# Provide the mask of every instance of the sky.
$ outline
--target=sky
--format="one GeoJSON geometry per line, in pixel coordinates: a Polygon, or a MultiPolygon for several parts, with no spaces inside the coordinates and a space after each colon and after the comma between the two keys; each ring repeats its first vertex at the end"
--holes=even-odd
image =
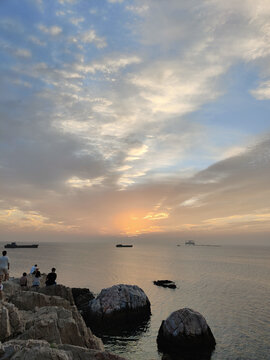
{"type": "Polygon", "coordinates": [[[87,240],[110,237],[131,237],[157,239],[207,239],[213,241],[243,241],[270,244],[270,2],[266,0],[111,0],[0,0],[0,224],[1,240],[87,240]]]}

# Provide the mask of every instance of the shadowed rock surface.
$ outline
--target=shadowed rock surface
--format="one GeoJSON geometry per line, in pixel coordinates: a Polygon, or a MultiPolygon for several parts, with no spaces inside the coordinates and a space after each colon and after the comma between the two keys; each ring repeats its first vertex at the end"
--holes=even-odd
{"type": "Polygon", "coordinates": [[[90,290],[86,288],[72,288],[72,293],[74,300],[76,306],[81,314],[86,321],[90,310],[89,305],[90,301],[94,299],[95,298],[92,292],[90,292],[90,290]]]}
{"type": "Polygon", "coordinates": [[[188,308],[184,308],[173,312],[166,320],[162,321],[157,338],[158,347],[163,353],[174,354],[181,354],[183,359],[188,359],[188,355],[192,359],[197,359],[196,355],[200,355],[199,359],[208,359],[215,347],[216,342],[211,330],[205,319],[200,313],[188,308]]]}
{"type": "Polygon", "coordinates": [[[116,330],[126,328],[130,326],[134,326],[149,318],[151,314],[150,305],[150,301],[142,289],[135,285],[129,285],[119,284],[106,289],[103,289],[99,295],[89,303],[88,321],[92,329],[97,330],[105,330],[114,329],[116,330]]]}
{"type": "Polygon", "coordinates": [[[119,356],[111,354],[105,351],[94,350],[76,346],[70,345],[62,345],[50,344],[46,341],[42,340],[12,340],[2,344],[0,351],[0,360],[8,360],[6,359],[14,360],[126,360],[119,356]]]}

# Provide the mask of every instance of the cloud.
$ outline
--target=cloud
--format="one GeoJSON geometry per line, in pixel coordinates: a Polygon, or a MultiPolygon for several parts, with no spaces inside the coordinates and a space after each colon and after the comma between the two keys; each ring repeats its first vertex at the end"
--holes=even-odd
{"type": "Polygon", "coordinates": [[[121,3],[125,0],[106,0],[110,3],[121,3]]]}
{"type": "Polygon", "coordinates": [[[38,38],[34,36],[30,36],[29,39],[31,42],[37,45],[41,46],[45,46],[47,44],[43,41],[42,41],[38,38]]]}
{"type": "Polygon", "coordinates": [[[109,58],[105,58],[98,62],[88,63],[90,64],[80,64],[76,65],[76,69],[83,72],[95,74],[97,72],[101,72],[109,74],[119,71],[121,69],[133,64],[137,64],[141,62],[141,59],[137,56],[121,56],[119,57],[109,58]]]}
{"type": "Polygon", "coordinates": [[[31,58],[32,54],[30,50],[29,49],[21,48],[17,48],[13,45],[9,43],[3,42],[5,41],[0,41],[0,44],[3,51],[15,57],[19,58],[23,58],[28,59],[26,58],[31,58]]]}
{"type": "Polygon", "coordinates": [[[152,1],[124,3],[118,8],[119,22],[110,16],[108,3],[97,9],[97,14],[106,16],[106,22],[90,23],[93,19],[89,11],[81,12],[81,6],[69,7],[76,2],[60,0],[53,13],[61,16],[54,27],[41,16],[36,20],[40,33],[22,18],[22,35],[15,38],[11,21],[1,20],[0,27],[7,36],[2,41],[2,55],[12,55],[12,65],[5,63],[1,84],[0,159],[1,229],[16,228],[16,220],[19,229],[39,229],[43,231],[69,231],[82,234],[144,234],[154,232],[195,232],[266,231],[269,211],[269,134],[254,145],[254,135],[247,132],[247,126],[238,127],[238,118],[222,120],[218,116],[210,121],[204,111],[209,105],[218,106],[227,99],[221,96],[228,91],[228,78],[233,67],[253,69],[258,87],[244,90],[251,92],[255,99],[269,99],[269,23],[270,6],[264,1],[229,1],[225,3],[213,0],[204,2],[152,1]],[[53,36],[53,41],[43,42],[43,34],[53,36]]]}
{"type": "Polygon", "coordinates": [[[256,99],[261,100],[266,100],[270,99],[270,80],[262,83],[260,85],[257,89],[251,90],[251,93],[256,99]]]}
{"type": "Polygon", "coordinates": [[[99,37],[96,33],[96,31],[92,29],[83,33],[80,38],[80,40],[84,43],[93,43],[98,47],[96,48],[101,48],[99,49],[106,47],[107,45],[106,39],[103,37],[99,37]]]}
{"type": "Polygon", "coordinates": [[[20,57],[24,58],[28,58],[31,57],[31,51],[30,51],[27,49],[18,49],[14,51],[14,55],[20,57]]]}
{"type": "Polygon", "coordinates": [[[70,21],[72,24],[77,26],[81,23],[85,21],[85,18],[83,17],[78,17],[76,18],[71,18],[70,21]]]}
{"type": "Polygon", "coordinates": [[[62,33],[62,31],[63,31],[61,27],[54,25],[56,26],[52,26],[48,27],[42,24],[41,24],[39,25],[38,26],[39,30],[43,32],[44,33],[48,34],[52,36],[56,36],[62,33]]]}

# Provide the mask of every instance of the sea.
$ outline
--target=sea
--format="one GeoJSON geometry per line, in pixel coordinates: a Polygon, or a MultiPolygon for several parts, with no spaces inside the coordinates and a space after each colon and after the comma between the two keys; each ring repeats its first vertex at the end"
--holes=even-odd
{"type": "MultiPolygon", "coordinates": [[[[210,360],[261,360],[270,359],[270,246],[188,246],[183,243],[169,242],[165,241],[153,242],[132,241],[133,248],[117,248],[115,241],[94,241],[87,243],[66,243],[60,242],[40,243],[38,249],[7,249],[10,260],[10,276],[19,277],[24,271],[29,272],[32,265],[36,263],[42,272],[49,272],[52,267],[56,268],[58,283],[71,287],[87,287],[96,295],[104,288],[117,284],[126,284],[137,285],[142,288],[150,300],[152,314],[149,321],[133,331],[103,338],[106,350],[124,357],[129,360],[160,360],[162,356],[157,349],[156,339],[161,322],[174,311],[187,307],[200,312],[206,319],[215,337],[217,345],[210,360]],[[152,281],[166,279],[174,281],[177,286],[176,290],[155,286],[152,281]]],[[[3,242],[0,247],[3,250],[3,242]]]]}

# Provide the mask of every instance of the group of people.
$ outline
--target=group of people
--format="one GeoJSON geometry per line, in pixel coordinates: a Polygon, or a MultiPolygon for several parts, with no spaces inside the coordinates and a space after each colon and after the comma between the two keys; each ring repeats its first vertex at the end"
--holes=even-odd
{"type": "MultiPolygon", "coordinates": [[[[3,284],[3,282],[9,280],[9,272],[10,264],[9,259],[7,255],[7,251],[3,250],[5,251],[2,251],[2,256],[0,256],[0,300],[2,300],[3,284]]],[[[40,286],[40,283],[41,273],[36,263],[35,265],[33,265],[30,271],[30,275],[32,275],[32,282],[31,286],[36,288],[40,286]]],[[[53,266],[50,273],[46,276],[46,280],[45,282],[46,286],[56,285],[56,279],[57,277],[56,270],[53,266]]],[[[20,284],[22,288],[27,288],[28,286],[28,277],[26,272],[25,271],[20,279],[20,284]]]]}
{"type": "MultiPolygon", "coordinates": [[[[40,285],[40,280],[41,274],[37,264],[36,264],[34,265],[33,265],[30,271],[30,275],[32,275],[32,287],[39,287],[40,285]]],[[[54,267],[50,270],[52,271],[47,275],[46,280],[45,282],[46,286],[55,285],[56,283],[57,273],[56,275],[56,270],[54,267]]],[[[20,283],[21,287],[27,287],[28,285],[28,279],[27,274],[25,271],[20,279],[20,283]]]]}

